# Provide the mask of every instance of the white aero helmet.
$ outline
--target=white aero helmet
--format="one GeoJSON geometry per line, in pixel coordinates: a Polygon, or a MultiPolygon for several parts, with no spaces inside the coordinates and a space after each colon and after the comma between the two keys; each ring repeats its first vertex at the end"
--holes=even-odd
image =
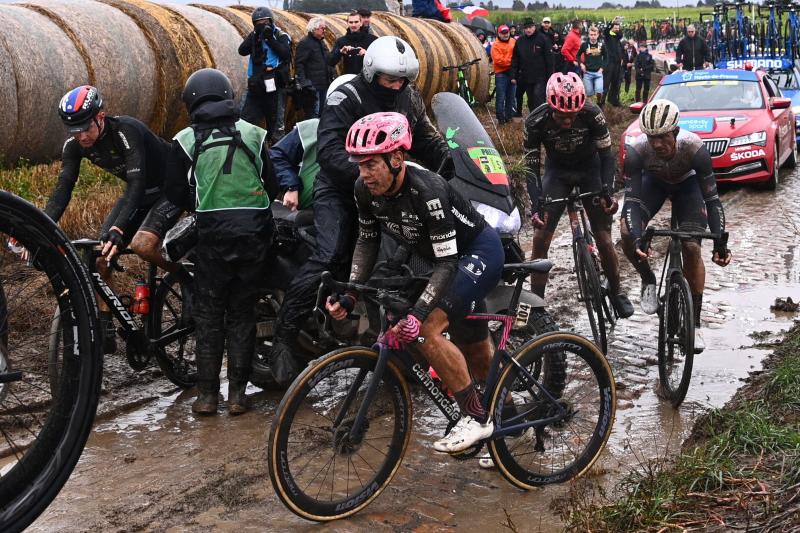
{"type": "Polygon", "coordinates": [[[330,84],[326,92],[326,98],[330,96],[336,89],[355,78],[357,76],[354,74],[344,74],[334,79],[330,84]]]}
{"type": "Polygon", "coordinates": [[[384,36],[377,39],[368,47],[364,57],[362,73],[367,82],[372,82],[376,74],[380,73],[399,78],[407,78],[411,83],[417,79],[419,72],[419,62],[413,49],[406,41],[394,36],[384,36]]]}
{"type": "Polygon", "coordinates": [[[647,104],[641,111],[639,119],[639,124],[641,131],[647,135],[655,136],[674,131],[679,125],[680,112],[677,105],[670,100],[662,99],[655,99],[647,104]]]}

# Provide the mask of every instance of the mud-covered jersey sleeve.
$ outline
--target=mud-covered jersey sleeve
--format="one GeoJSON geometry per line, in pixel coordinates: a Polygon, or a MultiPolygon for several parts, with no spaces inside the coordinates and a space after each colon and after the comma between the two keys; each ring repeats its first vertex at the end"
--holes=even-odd
{"type": "Polygon", "coordinates": [[[194,194],[190,187],[188,175],[191,168],[191,160],[176,139],[172,143],[167,159],[167,170],[164,182],[164,193],[168,201],[184,210],[193,212],[196,208],[194,194]]]}
{"type": "Polygon", "coordinates": [[[643,161],[641,155],[633,148],[629,145],[626,145],[625,152],[624,174],[626,179],[625,198],[623,208],[623,218],[627,224],[630,234],[634,240],[640,239],[642,235],[642,209],[644,206],[642,199],[642,191],[643,161]]]}
{"type": "Polygon", "coordinates": [[[615,167],[615,162],[612,150],[612,145],[610,133],[604,114],[598,107],[589,120],[589,126],[591,138],[594,143],[600,158],[601,166],[601,175],[602,183],[611,190],[613,186],[615,167]]]}
{"type": "Polygon", "coordinates": [[[71,199],[72,192],[77,182],[79,176],[81,160],[83,156],[78,143],[74,137],[70,137],[65,142],[62,149],[62,164],[56,187],[50,196],[45,208],[45,212],[53,221],[58,222],[65,211],[71,199]]]}
{"type": "Polygon", "coordinates": [[[428,233],[433,253],[433,272],[427,285],[411,311],[421,322],[425,320],[448,288],[457,265],[458,257],[458,248],[456,234],[456,225],[446,184],[442,182],[432,183],[417,198],[415,212],[419,217],[428,233]]]}
{"type": "Polygon", "coordinates": [[[125,227],[126,221],[130,220],[133,213],[141,203],[146,190],[147,165],[145,144],[143,136],[141,131],[124,123],[120,123],[119,130],[108,132],[116,137],[115,142],[121,150],[125,163],[125,174],[126,188],[120,199],[120,205],[122,205],[116,220],[113,225],[127,232],[130,228],[125,227]]]}
{"type": "Polygon", "coordinates": [[[526,181],[527,188],[533,211],[538,210],[538,203],[542,193],[540,180],[541,164],[541,145],[543,141],[544,131],[542,124],[545,119],[542,109],[538,108],[530,113],[526,119],[523,131],[523,146],[525,153],[526,181]]]}
{"type": "Polygon", "coordinates": [[[379,224],[372,212],[370,204],[371,195],[361,179],[357,179],[354,188],[354,193],[358,214],[358,220],[359,230],[351,264],[350,281],[360,283],[366,282],[374,267],[378,252],[380,240],[379,224]]]}
{"type": "Polygon", "coordinates": [[[705,146],[701,146],[694,155],[692,167],[695,172],[695,176],[699,183],[706,207],[709,228],[712,233],[720,234],[725,231],[725,219],[724,210],[717,190],[716,181],[710,155],[705,146]]]}

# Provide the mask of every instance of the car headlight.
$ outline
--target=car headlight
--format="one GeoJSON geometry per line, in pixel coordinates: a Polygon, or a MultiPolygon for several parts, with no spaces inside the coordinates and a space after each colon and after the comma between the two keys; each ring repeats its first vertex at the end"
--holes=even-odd
{"type": "Polygon", "coordinates": [[[761,146],[766,146],[766,142],[767,136],[766,131],[759,131],[751,134],[737,137],[733,138],[730,143],[730,146],[739,146],[744,145],[753,144],[761,146]]]}
{"type": "Polygon", "coordinates": [[[625,145],[626,144],[631,144],[635,141],[636,137],[636,136],[629,135],[625,135],[624,138],[625,145]]]}

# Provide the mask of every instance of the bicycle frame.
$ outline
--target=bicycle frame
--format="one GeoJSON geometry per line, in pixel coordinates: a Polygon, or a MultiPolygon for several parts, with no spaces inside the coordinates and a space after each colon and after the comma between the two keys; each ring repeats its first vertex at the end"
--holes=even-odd
{"type": "MultiPolygon", "coordinates": [[[[143,334],[149,345],[156,347],[165,346],[180,337],[195,330],[193,325],[178,329],[157,339],[150,338],[150,333],[152,329],[149,316],[140,320],[136,319],[123,303],[119,297],[107,283],[96,269],[95,260],[98,256],[98,252],[93,247],[92,241],[72,241],[79,250],[80,255],[90,274],[93,286],[96,292],[111,310],[113,314],[122,326],[124,331],[122,337],[127,341],[139,333],[143,334]]],[[[162,278],[157,275],[157,267],[153,264],[149,264],[148,269],[147,283],[151,295],[154,295],[158,283],[162,278]]],[[[134,253],[129,250],[125,250],[119,255],[130,255],[134,253]]]]}
{"type": "MultiPolygon", "coordinates": [[[[508,315],[488,314],[467,314],[467,320],[501,321],[503,329],[499,345],[493,356],[485,388],[481,400],[484,409],[488,410],[490,398],[489,391],[493,390],[500,376],[503,365],[514,365],[521,373],[530,390],[534,384],[542,394],[538,396],[548,401],[556,410],[553,416],[532,421],[526,421],[504,427],[496,427],[490,439],[500,438],[509,434],[532,427],[536,428],[557,422],[568,415],[566,409],[523,367],[508,353],[505,347],[516,317],[516,313],[526,275],[518,275],[508,315]]],[[[454,402],[435,383],[424,367],[414,359],[405,349],[395,350],[380,341],[372,346],[379,354],[370,382],[349,433],[352,442],[360,442],[368,409],[374,398],[383,375],[390,360],[399,362],[425,391],[452,426],[460,419],[461,415],[454,402]]],[[[352,384],[334,421],[333,426],[341,424],[369,370],[362,369],[352,384]]],[[[391,326],[385,305],[379,300],[392,297],[386,291],[377,289],[377,297],[368,297],[380,306],[381,331],[385,332],[391,326]]],[[[522,420],[529,415],[529,411],[518,414],[509,420],[513,421],[522,420]]],[[[323,274],[323,284],[348,285],[331,281],[323,274]]]]}

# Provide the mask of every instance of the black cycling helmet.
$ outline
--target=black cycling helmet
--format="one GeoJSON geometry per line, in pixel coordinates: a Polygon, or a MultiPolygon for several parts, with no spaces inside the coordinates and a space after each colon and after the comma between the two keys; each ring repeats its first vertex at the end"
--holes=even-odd
{"type": "Polygon", "coordinates": [[[97,88],[90,85],[85,85],[74,88],[63,96],[59,104],[58,110],[60,118],[68,129],[69,133],[73,134],[82,132],[88,129],[91,125],[92,119],[102,110],[103,104],[103,100],[97,88]]]}
{"type": "Polygon", "coordinates": [[[221,101],[235,98],[232,85],[228,77],[219,70],[211,68],[204,68],[193,73],[187,80],[183,91],[182,98],[186,106],[189,113],[191,114],[199,104],[208,101],[221,101]]]}
{"type": "Polygon", "coordinates": [[[253,24],[256,24],[257,20],[268,19],[274,20],[273,11],[268,7],[262,6],[258,7],[252,12],[251,17],[253,24]]]}

